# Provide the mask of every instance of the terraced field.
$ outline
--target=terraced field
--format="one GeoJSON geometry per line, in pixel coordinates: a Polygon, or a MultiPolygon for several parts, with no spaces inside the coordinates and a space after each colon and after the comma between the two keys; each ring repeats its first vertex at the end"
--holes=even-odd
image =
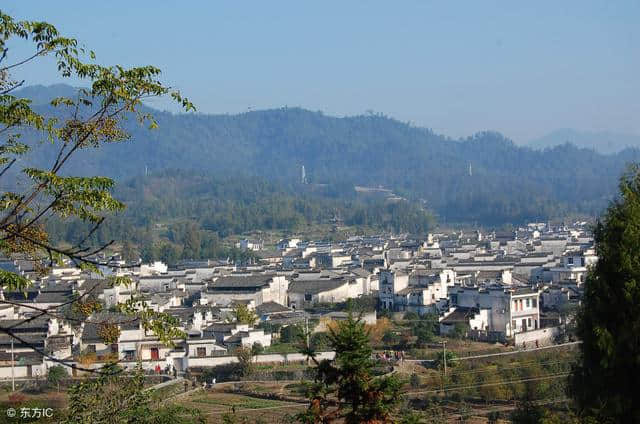
{"type": "Polygon", "coordinates": [[[223,419],[223,414],[233,414],[233,410],[241,423],[244,419],[247,423],[276,423],[287,422],[287,417],[296,413],[307,407],[307,404],[300,403],[286,402],[276,400],[264,399],[213,390],[206,393],[199,393],[189,398],[181,400],[180,404],[186,407],[200,410],[209,423],[221,423],[223,419]]]}

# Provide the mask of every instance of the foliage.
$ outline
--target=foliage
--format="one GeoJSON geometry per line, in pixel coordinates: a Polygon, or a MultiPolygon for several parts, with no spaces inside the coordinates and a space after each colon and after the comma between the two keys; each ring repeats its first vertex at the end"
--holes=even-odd
{"type": "Polygon", "coordinates": [[[449,337],[455,339],[462,339],[467,335],[468,327],[469,326],[464,323],[459,322],[455,324],[453,329],[446,335],[449,337]]]}
{"type": "Polygon", "coordinates": [[[416,344],[418,347],[422,347],[429,343],[433,341],[438,327],[438,317],[432,314],[428,314],[424,316],[419,318],[419,320],[411,323],[411,327],[412,335],[416,337],[416,344]]]}
{"type": "MultiPolygon", "coordinates": [[[[46,22],[18,21],[0,11],[0,177],[4,191],[0,193],[0,253],[9,257],[19,257],[33,260],[39,273],[43,276],[54,265],[68,264],[99,274],[96,255],[111,244],[111,240],[95,245],[89,240],[110,214],[123,211],[125,205],[113,196],[115,182],[106,176],[92,176],[87,171],[74,176],[72,164],[74,158],[94,154],[107,145],[126,142],[130,137],[130,128],[124,128],[126,119],[151,128],[157,127],[156,119],[142,105],[143,100],[167,95],[188,111],[195,109],[189,101],[159,81],[161,71],[153,66],[126,68],[118,65],[104,66],[96,63],[95,54],[80,47],[77,40],[65,37],[52,25],[46,22]],[[16,92],[26,82],[19,75],[25,66],[42,61],[45,56],[55,60],[59,76],[71,78],[86,86],[46,99],[46,108],[29,98],[28,92],[16,92]],[[82,222],[86,231],[69,247],[62,247],[53,240],[44,223],[55,220],[63,225],[69,222],[82,222]],[[22,58],[13,58],[9,47],[21,42],[33,49],[33,55],[22,58]]],[[[145,329],[152,331],[163,341],[167,342],[179,335],[171,318],[143,307],[131,308],[125,305],[126,312],[138,318],[145,329]]],[[[20,275],[4,270],[0,274],[0,289],[25,291],[31,283],[20,275]]],[[[97,310],[87,302],[88,292],[73,299],[80,306],[70,311],[85,318],[97,310]]],[[[116,340],[120,330],[114,325],[102,325],[99,332],[108,343],[116,340]]],[[[128,284],[121,277],[112,279],[113,285],[128,284]]],[[[20,338],[10,330],[0,327],[1,331],[15,338],[20,338]]],[[[40,310],[40,315],[54,315],[56,310],[40,310]]]]}
{"type": "Polygon", "coordinates": [[[416,389],[420,387],[421,382],[420,378],[416,373],[412,373],[410,377],[410,386],[414,389],[416,389]]]}
{"type": "Polygon", "coordinates": [[[315,352],[309,345],[302,350],[317,364],[315,382],[310,388],[308,395],[311,402],[307,410],[296,417],[300,422],[313,423],[321,422],[326,423],[342,420],[346,423],[389,423],[394,421],[393,415],[400,398],[401,381],[395,376],[373,377],[374,365],[372,350],[364,323],[350,314],[347,319],[338,323],[336,330],[330,329],[329,335],[331,348],[336,352],[333,360],[317,361],[315,352]]]}
{"type": "MultiPolygon", "coordinates": [[[[97,245],[113,240],[123,240],[131,259],[137,250],[144,261],[161,260],[172,265],[181,260],[207,258],[224,258],[238,264],[247,264],[258,260],[259,253],[224,246],[223,239],[228,236],[258,230],[274,230],[297,231],[313,225],[327,224],[335,213],[344,218],[346,223],[356,225],[353,215],[362,209],[370,210],[366,228],[396,232],[414,231],[423,235],[434,222],[429,212],[416,202],[405,201],[401,209],[381,199],[333,199],[312,191],[301,193],[298,188],[275,182],[242,176],[226,177],[203,175],[192,172],[169,170],[125,181],[114,189],[114,195],[127,204],[127,209],[102,224],[87,240],[97,245]],[[160,230],[156,223],[167,223],[160,230]]],[[[92,226],[79,220],[49,220],[45,226],[52,240],[76,243],[85,237],[92,226]]],[[[375,305],[354,299],[356,309],[373,310],[375,305]]]]}
{"type": "Polygon", "coordinates": [[[511,419],[514,424],[539,424],[543,417],[543,408],[536,404],[536,400],[534,384],[528,381],[525,385],[525,395],[518,401],[517,408],[511,415],[511,419]]]}
{"type": "Polygon", "coordinates": [[[313,348],[317,350],[324,350],[330,347],[330,338],[328,332],[317,332],[312,334],[310,339],[310,343],[313,348]]]}
{"type": "Polygon", "coordinates": [[[377,296],[369,295],[365,295],[355,298],[349,298],[344,302],[338,304],[338,310],[349,311],[355,313],[364,313],[368,312],[375,311],[377,304],[378,300],[377,296]]]}
{"type": "Polygon", "coordinates": [[[251,352],[253,356],[255,356],[259,355],[264,352],[264,348],[260,342],[254,342],[251,347],[251,352]]]}
{"type": "Polygon", "coordinates": [[[242,324],[248,324],[251,328],[255,324],[258,319],[256,313],[252,310],[245,304],[241,303],[237,303],[234,307],[232,313],[233,317],[233,321],[242,324]]]}
{"type": "Polygon", "coordinates": [[[410,321],[416,321],[420,319],[420,317],[418,313],[411,311],[407,312],[406,312],[403,317],[403,320],[410,321]]]}
{"type": "Polygon", "coordinates": [[[238,363],[237,372],[240,376],[244,377],[251,374],[254,370],[254,359],[256,352],[253,347],[249,347],[239,346],[235,351],[236,358],[238,359],[238,363]]]}
{"type": "Polygon", "coordinates": [[[59,390],[59,385],[61,380],[68,377],[68,373],[64,367],[59,365],[55,365],[48,368],[47,373],[47,382],[52,385],[55,385],[59,390]]]}
{"type": "Polygon", "coordinates": [[[582,415],[594,418],[602,422],[640,422],[640,405],[637,401],[637,379],[640,374],[640,279],[640,249],[640,168],[634,164],[620,179],[620,197],[612,203],[595,227],[594,232],[598,262],[587,277],[582,305],[578,314],[577,335],[582,340],[580,360],[572,372],[570,393],[575,400],[582,415]]]}
{"type": "Polygon", "coordinates": [[[375,324],[370,324],[366,325],[366,330],[370,338],[370,342],[375,346],[380,345],[382,341],[384,334],[391,329],[392,326],[389,318],[383,317],[377,319],[375,324]]]}
{"type": "Polygon", "coordinates": [[[281,328],[280,335],[280,341],[283,343],[296,343],[300,341],[304,333],[304,331],[300,325],[296,324],[291,324],[281,328]]]}
{"type": "MultiPolygon", "coordinates": [[[[300,180],[300,164],[305,164],[310,185],[297,184],[299,192],[321,193],[323,197],[350,200],[354,185],[384,186],[409,199],[424,199],[444,222],[475,222],[490,226],[506,223],[537,222],[574,213],[594,215],[602,210],[614,189],[617,177],[628,161],[639,159],[640,152],[633,149],[607,156],[568,144],[541,151],[518,146],[498,133],[484,132],[459,141],[380,115],[368,115],[337,118],[296,108],[281,108],[235,115],[189,116],[153,111],[162,130],[149,135],[138,128],[127,128],[135,140],[152,139],[147,143],[122,143],[99,153],[95,161],[74,163],[73,171],[80,176],[87,171],[116,178],[140,175],[146,164],[153,172],[178,166],[224,176],[238,174],[240,170],[248,170],[244,175],[289,182],[300,180]],[[469,163],[473,169],[473,175],[469,176],[469,163]]],[[[389,204],[382,210],[358,207],[349,218],[342,216],[346,224],[367,225],[381,217],[391,226],[401,225],[413,232],[420,226],[414,226],[413,212],[405,211],[406,204],[389,204]]],[[[377,196],[359,193],[356,198],[377,196]]],[[[297,217],[289,215],[287,221],[295,221],[297,217]]],[[[241,225],[242,219],[231,219],[241,225]]]]}
{"type": "Polygon", "coordinates": [[[385,345],[385,346],[392,347],[397,345],[400,339],[399,335],[394,331],[392,330],[387,330],[384,334],[382,338],[382,340],[385,345]]]}
{"type": "Polygon", "coordinates": [[[435,361],[436,366],[439,368],[444,368],[444,359],[446,356],[446,364],[448,368],[455,367],[456,363],[453,359],[457,358],[456,354],[450,350],[446,350],[446,355],[444,351],[438,351],[435,361]]]}
{"type": "Polygon", "coordinates": [[[69,405],[62,422],[67,424],[134,423],[164,424],[175,423],[205,423],[198,413],[176,405],[164,406],[156,403],[152,400],[153,390],[144,390],[144,374],[141,366],[138,366],[132,375],[127,375],[116,366],[110,365],[101,370],[96,379],[86,380],[68,389],[69,399],[69,405]]]}

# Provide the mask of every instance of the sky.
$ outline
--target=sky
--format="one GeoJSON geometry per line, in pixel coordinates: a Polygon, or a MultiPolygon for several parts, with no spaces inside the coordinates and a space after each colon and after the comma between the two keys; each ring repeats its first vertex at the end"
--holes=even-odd
{"type": "MultiPolygon", "coordinates": [[[[521,144],[560,128],[640,134],[640,3],[636,0],[600,1],[580,0],[515,2],[511,1],[299,1],[149,1],[145,0],[75,1],[3,0],[0,9],[17,19],[45,20],[95,52],[100,63],[133,66],[152,64],[163,69],[163,80],[193,101],[201,113],[234,113],[287,106],[297,106],[338,116],[377,112],[457,138],[486,130],[497,130],[521,144]]],[[[61,82],[53,66],[41,63],[20,70],[27,84],[49,84],[61,82]]],[[[11,53],[15,58],[30,51],[16,44],[11,53]]]]}

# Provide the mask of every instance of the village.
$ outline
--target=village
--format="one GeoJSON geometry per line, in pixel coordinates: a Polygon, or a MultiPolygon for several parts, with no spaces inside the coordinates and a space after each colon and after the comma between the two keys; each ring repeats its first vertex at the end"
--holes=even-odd
{"type": "MultiPolygon", "coordinates": [[[[15,337],[0,335],[0,380],[44,377],[50,367],[63,363],[71,376],[82,374],[87,367],[96,369],[115,359],[125,369],[141,364],[144,369],[182,376],[195,368],[206,368],[237,362],[235,351],[241,347],[257,347],[255,362],[282,363],[305,360],[292,343],[282,341],[283,329],[292,326],[305,327],[314,333],[325,331],[332,322],[347,318],[350,304],[364,305],[357,313],[368,324],[373,326],[380,317],[437,316],[439,336],[455,334],[469,340],[524,349],[538,348],[562,341],[572,310],[580,301],[586,274],[597,260],[589,227],[585,222],[554,226],[536,222],[508,232],[455,231],[429,234],[422,240],[405,236],[354,236],[338,243],[287,238],[267,247],[262,240],[242,239],[238,248],[252,251],[259,260],[242,266],[219,260],[183,261],[174,269],[162,263],[127,263],[118,256],[100,257],[99,269],[90,271],[69,265],[52,267],[44,277],[34,261],[4,258],[0,266],[30,279],[33,284],[27,291],[0,291],[0,326],[11,328],[15,337]],[[130,319],[116,307],[141,294],[145,308],[173,316],[184,337],[165,344],[137,319],[130,319]],[[83,320],[74,319],[72,306],[77,299],[93,299],[102,306],[83,320]],[[238,308],[252,313],[255,318],[245,322],[237,319],[238,308]],[[115,339],[105,341],[104,333],[107,326],[117,326],[115,339]],[[113,284],[114,277],[130,277],[131,285],[113,284]]],[[[325,348],[320,357],[332,358],[332,352],[325,348]]]]}

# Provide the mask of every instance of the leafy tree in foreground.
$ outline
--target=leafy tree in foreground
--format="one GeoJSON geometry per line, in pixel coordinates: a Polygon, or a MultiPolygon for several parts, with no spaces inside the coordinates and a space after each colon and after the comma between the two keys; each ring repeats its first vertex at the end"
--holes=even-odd
{"type": "MultiPolygon", "coordinates": [[[[132,118],[153,128],[157,125],[152,116],[142,111],[142,100],[167,94],[189,111],[194,107],[176,91],[172,91],[159,81],[160,70],[152,66],[125,68],[121,66],[103,66],[96,63],[94,54],[79,46],[75,39],[63,37],[53,25],[45,22],[17,21],[0,11],[0,182],[4,191],[0,191],[0,253],[6,257],[32,259],[42,275],[46,274],[51,266],[69,263],[84,270],[99,271],[96,255],[112,243],[95,246],[86,242],[99,228],[108,214],[124,209],[124,204],[110,195],[115,182],[104,176],[70,176],[65,168],[80,151],[97,149],[107,144],[126,141],[130,135],[124,130],[123,119],[132,118]],[[33,107],[31,100],[13,94],[26,81],[19,76],[22,67],[36,63],[46,57],[53,58],[60,77],[69,78],[88,88],[78,89],[73,96],[52,98],[49,105],[53,112],[46,116],[33,107]],[[45,228],[45,222],[52,220],[81,220],[89,225],[88,233],[73,246],[61,247],[54,244],[45,228]],[[14,58],[8,46],[23,43],[34,48],[31,56],[14,58]],[[31,154],[49,156],[48,166],[30,168],[29,163],[41,163],[41,160],[31,160],[31,154]]],[[[152,330],[163,342],[170,343],[180,335],[171,316],[150,310],[139,297],[135,297],[119,308],[139,321],[146,330],[152,330]]],[[[20,292],[27,291],[32,282],[20,274],[0,269],[0,290],[20,292]]],[[[92,295],[90,290],[72,301],[82,316],[75,323],[80,324],[100,308],[100,302],[86,302],[85,297],[92,295]]],[[[55,308],[41,309],[25,302],[5,299],[0,302],[29,309],[36,316],[62,316],[55,308]]],[[[0,331],[25,344],[31,345],[10,327],[0,326],[0,331]]],[[[122,276],[110,279],[113,285],[130,284],[131,280],[122,276]]],[[[58,361],[34,346],[37,351],[53,360],[58,361]]]]}
{"type": "Polygon", "coordinates": [[[582,341],[580,358],[571,375],[570,392],[583,416],[595,418],[600,422],[640,422],[640,403],[638,399],[638,382],[640,378],[640,167],[632,165],[619,182],[620,196],[610,206],[595,227],[594,234],[598,262],[591,271],[586,281],[582,306],[578,313],[577,334],[582,341]]]}
{"type": "Polygon", "coordinates": [[[175,405],[163,405],[159,399],[154,399],[154,390],[144,390],[144,383],[145,377],[142,369],[139,365],[132,375],[126,375],[114,365],[109,365],[107,372],[101,373],[97,379],[86,381],[74,386],[69,389],[69,405],[66,411],[66,417],[61,422],[68,424],[98,424],[125,423],[148,424],[181,424],[204,423],[203,418],[197,412],[175,405]]]}
{"type": "Polygon", "coordinates": [[[343,422],[348,424],[363,423],[394,423],[394,413],[400,399],[401,381],[393,375],[376,377],[373,374],[375,364],[372,358],[372,350],[364,322],[350,314],[347,320],[339,322],[336,329],[330,328],[329,341],[331,349],[335,351],[335,359],[317,361],[315,351],[308,345],[302,351],[310,357],[317,366],[315,382],[311,386],[308,395],[311,401],[308,409],[297,416],[298,421],[305,423],[320,423],[343,422]]]}

